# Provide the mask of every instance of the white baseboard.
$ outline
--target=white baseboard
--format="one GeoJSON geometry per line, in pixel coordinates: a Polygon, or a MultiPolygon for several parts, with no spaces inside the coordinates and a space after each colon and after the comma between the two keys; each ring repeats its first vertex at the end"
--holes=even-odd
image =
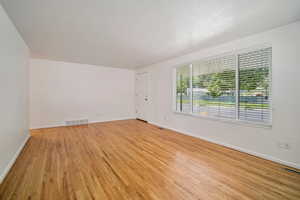
{"type": "MultiPolygon", "coordinates": [[[[135,119],[135,117],[134,116],[130,116],[128,117],[112,118],[111,119],[99,120],[95,120],[89,121],[89,124],[95,123],[106,122],[113,121],[124,120],[135,119]]],[[[30,127],[30,130],[37,129],[51,128],[60,127],[67,126],[63,123],[55,123],[57,124],[47,125],[43,125],[30,127]]]]}
{"type": "Polygon", "coordinates": [[[55,123],[57,124],[46,125],[34,126],[30,127],[30,130],[37,129],[52,128],[65,126],[65,124],[63,123],[55,123]]]}
{"type": "Polygon", "coordinates": [[[116,118],[104,120],[98,120],[90,121],[89,124],[95,123],[106,122],[115,121],[124,120],[128,120],[135,119],[135,117],[122,117],[120,118],[116,118]]]}
{"type": "Polygon", "coordinates": [[[17,159],[19,155],[23,149],[25,145],[29,139],[30,137],[30,135],[29,132],[27,136],[21,145],[18,149],[14,156],[13,157],[4,170],[2,174],[0,174],[0,185],[4,179],[14,164],[17,159]]]}
{"type": "Polygon", "coordinates": [[[178,132],[182,134],[192,136],[203,140],[217,144],[223,146],[233,149],[252,155],[268,160],[285,165],[291,167],[298,169],[300,169],[300,164],[295,163],[282,160],[272,156],[260,153],[245,149],[240,147],[225,143],[221,142],[205,137],[200,136],[189,132],[176,129],[166,126],[153,122],[148,122],[151,124],[168,129],[178,132]]]}

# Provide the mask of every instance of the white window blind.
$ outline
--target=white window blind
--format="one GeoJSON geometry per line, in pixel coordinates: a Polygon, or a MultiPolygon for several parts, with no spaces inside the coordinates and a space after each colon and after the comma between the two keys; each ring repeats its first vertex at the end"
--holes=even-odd
{"type": "Polygon", "coordinates": [[[271,97],[271,74],[272,48],[270,47],[256,50],[224,56],[217,57],[210,59],[205,59],[186,65],[176,68],[176,112],[189,113],[195,115],[219,118],[224,118],[268,124],[271,124],[271,111],[270,107],[271,97]]]}
{"type": "Polygon", "coordinates": [[[240,54],[238,56],[239,78],[239,119],[249,121],[256,121],[265,123],[269,123],[271,119],[270,104],[270,75],[272,48],[266,48],[258,50],[240,54]]]}
{"type": "Polygon", "coordinates": [[[231,55],[223,57],[193,63],[193,74],[192,78],[193,82],[193,113],[198,114],[205,116],[209,116],[231,118],[235,118],[236,113],[235,102],[235,93],[236,89],[235,85],[236,63],[235,65],[236,59],[234,55],[231,55]]]}
{"type": "Polygon", "coordinates": [[[185,65],[178,68],[177,67],[176,74],[176,111],[180,112],[189,113],[191,109],[191,93],[189,89],[190,87],[190,67],[189,65],[185,65]]]}

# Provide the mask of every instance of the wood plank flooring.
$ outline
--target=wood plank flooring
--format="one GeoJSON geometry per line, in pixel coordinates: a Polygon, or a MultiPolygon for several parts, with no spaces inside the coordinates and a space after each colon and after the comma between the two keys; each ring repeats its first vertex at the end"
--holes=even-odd
{"type": "Polygon", "coordinates": [[[33,130],[32,135],[12,169],[0,187],[0,200],[7,200],[13,199],[22,200],[129,200],[138,200],[142,199],[153,200],[204,200],[235,199],[239,200],[248,199],[300,199],[300,175],[283,170],[284,166],[192,137],[180,134],[170,130],[162,130],[155,126],[135,120],[118,121],[92,124],[88,126],[67,127],[33,130]]]}

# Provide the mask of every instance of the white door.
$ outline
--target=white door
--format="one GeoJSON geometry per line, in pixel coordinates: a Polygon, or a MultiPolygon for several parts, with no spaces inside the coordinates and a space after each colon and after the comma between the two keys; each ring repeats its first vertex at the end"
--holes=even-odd
{"type": "Polygon", "coordinates": [[[137,118],[142,120],[147,121],[147,115],[149,99],[148,96],[148,73],[141,73],[136,75],[136,110],[137,118]]]}

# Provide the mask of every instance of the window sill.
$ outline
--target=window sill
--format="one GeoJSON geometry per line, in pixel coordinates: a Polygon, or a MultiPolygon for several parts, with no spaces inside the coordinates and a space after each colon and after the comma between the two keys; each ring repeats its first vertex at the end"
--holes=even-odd
{"type": "Polygon", "coordinates": [[[188,116],[192,117],[199,118],[207,120],[217,121],[227,123],[235,124],[239,125],[252,127],[259,128],[263,128],[270,129],[272,128],[272,124],[267,124],[263,123],[255,122],[240,120],[228,119],[224,118],[220,118],[209,116],[203,116],[191,113],[182,113],[184,112],[173,111],[175,114],[188,116]]]}

